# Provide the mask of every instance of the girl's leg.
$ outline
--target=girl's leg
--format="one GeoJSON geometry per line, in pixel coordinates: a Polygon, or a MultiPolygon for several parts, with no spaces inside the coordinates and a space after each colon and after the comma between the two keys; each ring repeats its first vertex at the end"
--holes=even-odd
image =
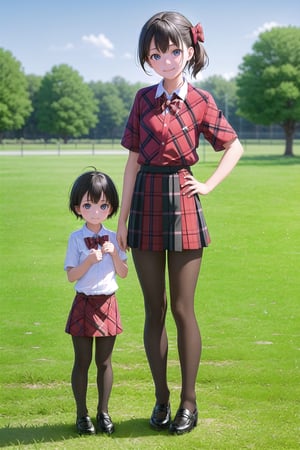
{"type": "Polygon", "coordinates": [[[97,376],[98,398],[98,414],[103,413],[108,413],[108,403],[112,388],[113,380],[113,373],[111,361],[111,358],[116,336],[110,336],[106,337],[96,337],[96,345],[95,358],[97,369],[97,376]]]}
{"type": "Polygon", "coordinates": [[[86,402],[88,381],[88,372],[92,358],[92,354],[93,338],[87,337],[72,336],[75,357],[74,362],[71,379],[72,388],[77,408],[77,417],[78,419],[87,415],[88,415],[88,411],[86,402]]]}
{"type": "Polygon", "coordinates": [[[136,249],[132,249],[133,259],[144,297],[145,315],[144,338],[144,344],[155,387],[155,392],[157,404],[167,404],[169,400],[169,391],[167,383],[167,362],[168,344],[167,335],[165,327],[165,321],[167,305],[165,287],[165,252],[159,252],[143,251],[136,249]]]}
{"type": "Polygon", "coordinates": [[[182,379],[181,402],[180,407],[188,409],[193,412],[196,406],[196,395],[195,388],[196,380],[201,354],[201,337],[194,310],[194,296],[200,269],[202,257],[202,249],[197,250],[178,252],[168,252],[168,266],[170,286],[171,308],[176,324],[177,330],[177,340],[182,379]]]}

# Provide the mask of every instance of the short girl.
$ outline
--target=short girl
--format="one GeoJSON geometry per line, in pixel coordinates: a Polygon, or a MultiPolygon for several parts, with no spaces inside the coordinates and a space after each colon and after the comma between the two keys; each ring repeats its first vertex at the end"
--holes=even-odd
{"type": "Polygon", "coordinates": [[[104,227],[103,222],[114,215],[118,211],[119,200],[116,188],[110,177],[104,173],[94,170],[82,174],[76,179],[70,192],[69,207],[76,217],[85,220],[84,226],[70,235],[64,266],[70,282],[75,282],[76,295],[69,316],[66,327],[66,332],[72,335],[73,344],[75,357],[71,380],[73,392],[77,408],[76,426],[79,434],[95,434],[95,428],[89,416],[86,402],[88,381],[88,372],[92,358],[93,340],[95,344],[95,358],[97,369],[98,405],[97,412],[97,431],[111,434],[114,430],[114,425],[108,413],[108,403],[112,387],[113,378],[111,358],[116,336],[123,331],[115,293],[118,288],[116,280],[116,275],[124,279],[127,275],[128,269],[126,261],[126,253],[120,249],[116,239],[116,233],[104,227]]]}

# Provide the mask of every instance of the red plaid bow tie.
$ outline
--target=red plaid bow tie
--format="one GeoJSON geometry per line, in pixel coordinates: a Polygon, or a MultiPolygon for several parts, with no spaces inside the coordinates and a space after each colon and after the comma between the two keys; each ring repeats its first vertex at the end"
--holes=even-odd
{"type": "Polygon", "coordinates": [[[162,112],[166,110],[168,108],[171,113],[175,115],[180,111],[178,110],[182,107],[183,100],[179,98],[176,94],[173,94],[170,100],[167,97],[165,93],[164,93],[159,97],[157,99],[158,105],[162,112]]]}
{"type": "Polygon", "coordinates": [[[88,249],[98,249],[98,245],[102,246],[105,243],[103,242],[109,241],[109,237],[108,235],[98,236],[99,235],[92,237],[88,237],[84,238],[84,240],[88,249]]]}

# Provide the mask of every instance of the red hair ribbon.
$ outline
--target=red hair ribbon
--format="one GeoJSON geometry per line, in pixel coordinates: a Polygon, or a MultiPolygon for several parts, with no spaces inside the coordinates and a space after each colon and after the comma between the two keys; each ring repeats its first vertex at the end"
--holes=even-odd
{"type": "Polygon", "coordinates": [[[203,44],[204,40],[204,33],[202,25],[199,22],[198,24],[192,27],[191,26],[191,31],[194,45],[196,45],[198,41],[202,42],[203,44]]]}

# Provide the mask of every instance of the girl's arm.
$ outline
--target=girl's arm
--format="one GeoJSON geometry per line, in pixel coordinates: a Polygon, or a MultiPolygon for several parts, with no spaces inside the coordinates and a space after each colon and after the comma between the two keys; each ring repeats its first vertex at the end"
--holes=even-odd
{"type": "Polygon", "coordinates": [[[121,278],[125,278],[127,276],[128,272],[128,266],[126,262],[121,259],[117,250],[113,243],[109,241],[108,241],[103,244],[102,250],[103,252],[111,255],[113,262],[116,274],[121,278]]]}
{"type": "Polygon", "coordinates": [[[128,267],[127,263],[120,258],[118,252],[115,252],[115,254],[111,254],[112,258],[116,273],[120,278],[126,278],[126,277],[128,273],[128,267]]]}
{"type": "Polygon", "coordinates": [[[75,267],[68,267],[67,269],[67,273],[68,281],[73,282],[79,280],[89,269],[92,265],[102,260],[102,254],[101,250],[99,250],[91,249],[90,253],[86,259],[79,265],[75,267]]]}
{"type": "Polygon", "coordinates": [[[181,186],[183,189],[183,195],[191,196],[197,194],[205,195],[210,192],[227,177],[236,165],[241,157],[243,153],[243,148],[239,140],[235,138],[235,140],[228,143],[224,145],[225,149],[224,153],[215,172],[211,176],[205,183],[199,182],[191,175],[188,175],[185,177],[187,181],[181,186]]]}
{"type": "Polygon", "coordinates": [[[136,176],[140,166],[137,162],[138,157],[138,153],[131,151],[130,150],[127,162],[125,168],[123,180],[123,186],[121,206],[120,211],[118,223],[117,238],[120,247],[124,252],[127,247],[127,221],[129,214],[136,176]]]}

